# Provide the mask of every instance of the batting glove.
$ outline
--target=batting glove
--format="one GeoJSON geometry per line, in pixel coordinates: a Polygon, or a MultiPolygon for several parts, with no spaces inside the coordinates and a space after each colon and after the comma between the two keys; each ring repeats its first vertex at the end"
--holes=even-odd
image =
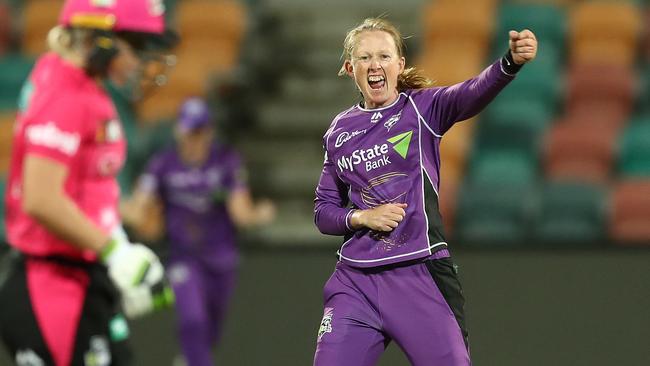
{"type": "Polygon", "coordinates": [[[101,253],[101,261],[107,265],[109,276],[121,293],[123,309],[127,317],[132,318],[140,317],[157,309],[166,307],[172,304],[174,300],[173,294],[167,280],[164,275],[164,268],[155,253],[145,245],[138,243],[131,243],[127,240],[125,235],[119,234],[114,236],[101,253]]]}

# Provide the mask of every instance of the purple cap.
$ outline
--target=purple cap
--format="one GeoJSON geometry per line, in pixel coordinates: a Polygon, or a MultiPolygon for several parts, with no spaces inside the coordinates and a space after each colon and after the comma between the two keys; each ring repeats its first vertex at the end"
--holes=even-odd
{"type": "Polygon", "coordinates": [[[202,99],[197,97],[188,99],[181,105],[178,117],[178,123],[181,129],[185,131],[190,131],[205,127],[210,125],[212,118],[208,104],[202,99]]]}

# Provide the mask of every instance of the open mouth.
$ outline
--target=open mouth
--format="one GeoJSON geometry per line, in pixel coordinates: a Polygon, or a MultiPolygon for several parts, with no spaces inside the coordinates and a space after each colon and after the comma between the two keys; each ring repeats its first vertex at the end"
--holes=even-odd
{"type": "Polygon", "coordinates": [[[383,88],[385,85],[385,77],[382,75],[370,75],[368,78],[368,83],[371,89],[376,90],[383,88]]]}

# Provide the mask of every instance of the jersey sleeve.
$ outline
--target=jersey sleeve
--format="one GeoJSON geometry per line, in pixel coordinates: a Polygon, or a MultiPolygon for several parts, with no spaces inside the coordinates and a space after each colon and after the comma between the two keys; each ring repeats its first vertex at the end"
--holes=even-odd
{"type": "Polygon", "coordinates": [[[239,190],[248,188],[248,173],[242,158],[237,152],[231,151],[229,155],[229,161],[225,179],[224,184],[227,190],[231,192],[239,190]]]}
{"type": "Polygon", "coordinates": [[[79,152],[81,144],[89,133],[88,116],[82,102],[72,102],[68,99],[53,100],[38,113],[30,117],[30,122],[25,129],[25,155],[33,154],[51,159],[69,167],[79,152]]]}
{"type": "Polygon", "coordinates": [[[484,109],[513,78],[514,74],[507,73],[501,65],[505,57],[485,69],[476,77],[451,86],[425,89],[414,92],[412,98],[427,127],[436,135],[441,136],[452,127],[454,123],[468,119],[476,115],[484,109]]]}
{"type": "Polygon", "coordinates": [[[337,175],[334,164],[329,158],[326,151],[322,172],[316,190],[315,206],[314,213],[315,224],[320,231],[324,234],[335,235],[344,235],[353,230],[349,225],[350,216],[354,210],[346,207],[349,202],[348,191],[348,187],[337,175]]]}

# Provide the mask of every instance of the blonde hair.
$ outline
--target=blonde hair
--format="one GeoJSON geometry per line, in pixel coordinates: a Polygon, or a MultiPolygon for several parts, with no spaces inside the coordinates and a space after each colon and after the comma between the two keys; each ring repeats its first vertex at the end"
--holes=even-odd
{"type": "Polygon", "coordinates": [[[49,49],[64,58],[76,58],[83,57],[86,52],[91,36],[91,32],[89,29],[73,28],[66,28],[60,25],[59,25],[52,28],[47,35],[47,45],[49,49]]]}
{"type": "MultiPolygon", "coordinates": [[[[393,39],[395,43],[399,58],[404,57],[404,50],[405,48],[404,39],[399,31],[393,24],[386,20],[381,18],[368,18],[347,33],[343,45],[343,51],[342,58],[344,62],[352,60],[352,54],[356,45],[357,36],[363,32],[368,31],[382,31],[388,33],[393,39]]],[[[413,67],[409,67],[404,69],[402,73],[398,75],[397,88],[400,92],[407,89],[421,89],[430,87],[434,83],[428,78],[421,74],[420,70],[413,67]]],[[[346,75],[345,63],[338,72],[338,76],[346,75]]]]}

